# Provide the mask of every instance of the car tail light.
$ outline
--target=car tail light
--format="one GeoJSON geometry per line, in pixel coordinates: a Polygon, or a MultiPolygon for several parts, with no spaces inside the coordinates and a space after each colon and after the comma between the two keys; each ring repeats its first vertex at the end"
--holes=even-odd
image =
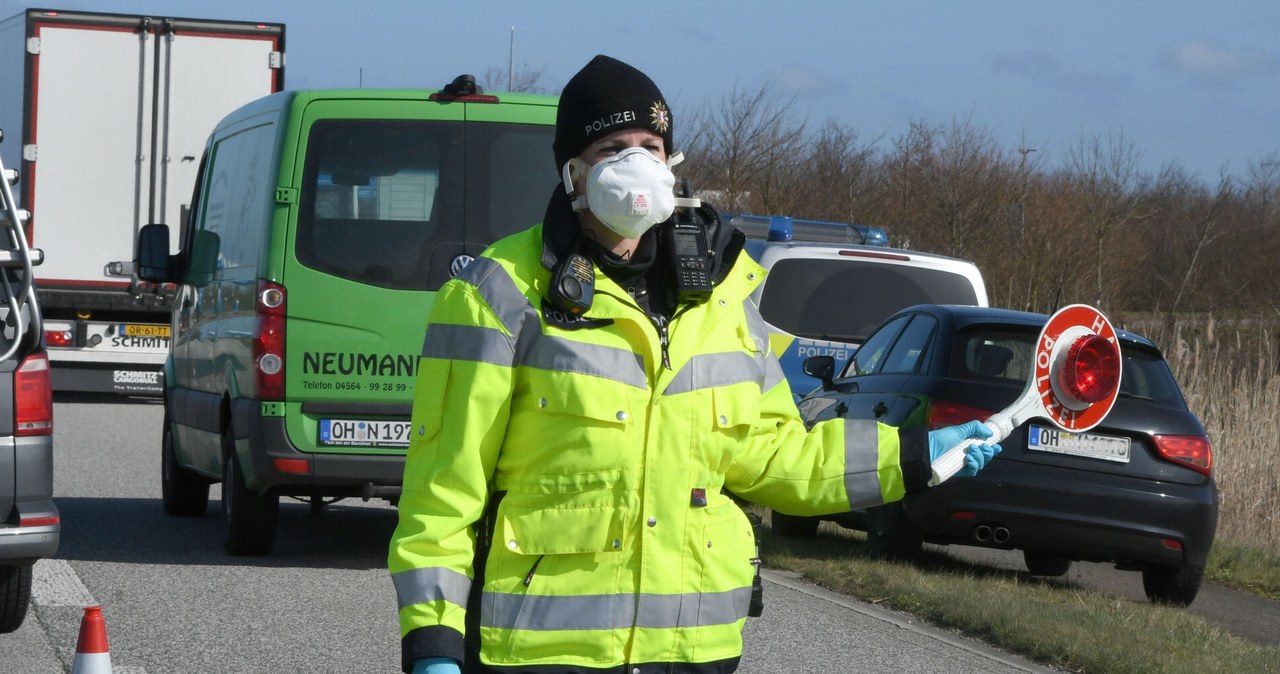
{"type": "Polygon", "coordinates": [[[1071,396],[1082,402],[1091,404],[1099,402],[1109,397],[1117,387],[1120,374],[1120,365],[1118,349],[1113,343],[1096,334],[1080,338],[1069,347],[1063,370],[1063,382],[1071,396]]]}
{"type": "Polygon", "coordinates": [[[286,289],[281,285],[259,279],[257,288],[256,309],[256,320],[253,342],[253,356],[258,395],[261,400],[284,400],[285,327],[286,289]]]}
{"type": "Polygon", "coordinates": [[[50,366],[47,356],[43,353],[37,353],[29,356],[24,360],[15,373],[14,383],[15,395],[15,435],[20,436],[52,435],[53,425],[53,407],[50,366]]]}
{"type": "Polygon", "coordinates": [[[993,415],[993,411],[949,401],[935,400],[930,403],[926,417],[926,424],[929,429],[936,429],[968,422],[974,420],[984,420],[993,415]]]}
{"type": "Polygon", "coordinates": [[[46,330],[45,333],[46,344],[51,347],[64,347],[71,346],[74,340],[74,334],[69,330],[46,330]]]}
{"type": "Polygon", "coordinates": [[[1211,447],[1208,437],[1202,436],[1155,435],[1153,438],[1159,455],[1166,460],[1184,465],[1206,475],[1210,474],[1212,466],[1212,454],[1211,447]]]}

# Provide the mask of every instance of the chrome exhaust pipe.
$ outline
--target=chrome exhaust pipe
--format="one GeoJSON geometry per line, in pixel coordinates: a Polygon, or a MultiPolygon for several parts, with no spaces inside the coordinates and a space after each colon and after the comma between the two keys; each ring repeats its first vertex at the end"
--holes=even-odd
{"type": "Polygon", "coordinates": [[[998,544],[1004,544],[1008,543],[1011,537],[1011,533],[1007,528],[1000,526],[993,529],[992,534],[992,540],[998,544]]]}
{"type": "Polygon", "coordinates": [[[985,543],[991,540],[993,535],[992,528],[984,524],[976,527],[973,532],[973,536],[976,541],[980,543],[985,543]]]}

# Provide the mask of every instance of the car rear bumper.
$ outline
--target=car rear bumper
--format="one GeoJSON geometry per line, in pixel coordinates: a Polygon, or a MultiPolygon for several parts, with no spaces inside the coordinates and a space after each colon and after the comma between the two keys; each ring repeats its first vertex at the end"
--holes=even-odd
{"type": "Polygon", "coordinates": [[[403,454],[346,454],[301,452],[291,441],[286,430],[285,418],[280,416],[263,416],[260,401],[245,400],[233,404],[233,425],[238,446],[247,441],[249,460],[243,463],[249,488],[260,491],[275,487],[285,494],[299,493],[313,495],[394,498],[400,494],[405,458],[403,454]]]}
{"type": "Polygon", "coordinates": [[[1034,465],[995,462],[975,478],[956,478],[937,488],[911,495],[903,504],[907,516],[929,541],[1036,550],[1078,560],[1121,563],[1204,566],[1216,529],[1218,505],[1216,489],[1211,481],[1198,485],[1143,481],[1089,472],[1034,465]]]}
{"type": "Polygon", "coordinates": [[[57,551],[60,541],[60,526],[58,510],[51,500],[38,502],[20,502],[17,508],[20,518],[30,520],[48,521],[52,518],[53,522],[27,526],[0,524],[0,565],[32,564],[38,559],[52,557],[57,551]]]}

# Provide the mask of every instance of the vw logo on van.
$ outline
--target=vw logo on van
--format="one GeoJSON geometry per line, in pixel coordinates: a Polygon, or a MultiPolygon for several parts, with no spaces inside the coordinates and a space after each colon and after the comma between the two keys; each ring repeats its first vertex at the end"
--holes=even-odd
{"type": "Polygon", "coordinates": [[[451,277],[455,277],[474,259],[473,256],[466,254],[460,254],[451,260],[450,269],[451,277]]]}

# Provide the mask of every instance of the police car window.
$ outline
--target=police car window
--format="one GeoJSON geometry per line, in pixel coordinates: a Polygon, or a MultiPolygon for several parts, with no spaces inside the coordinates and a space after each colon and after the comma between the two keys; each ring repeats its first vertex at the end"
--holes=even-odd
{"type": "Polygon", "coordinates": [[[801,337],[859,344],[879,324],[897,311],[916,304],[978,304],[973,284],[954,273],[932,269],[863,261],[854,258],[836,259],[797,259],[780,259],[771,269],[761,297],[760,308],[766,321],[784,331],[801,337]]]}
{"type": "Polygon", "coordinates": [[[848,377],[876,372],[882,367],[889,350],[895,339],[910,319],[910,315],[897,318],[881,327],[854,352],[841,376],[848,377]]]}
{"type": "Polygon", "coordinates": [[[893,345],[878,372],[885,373],[910,373],[920,371],[927,363],[930,343],[938,321],[932,316],[919,314],[914,316],[893,345]]]}

